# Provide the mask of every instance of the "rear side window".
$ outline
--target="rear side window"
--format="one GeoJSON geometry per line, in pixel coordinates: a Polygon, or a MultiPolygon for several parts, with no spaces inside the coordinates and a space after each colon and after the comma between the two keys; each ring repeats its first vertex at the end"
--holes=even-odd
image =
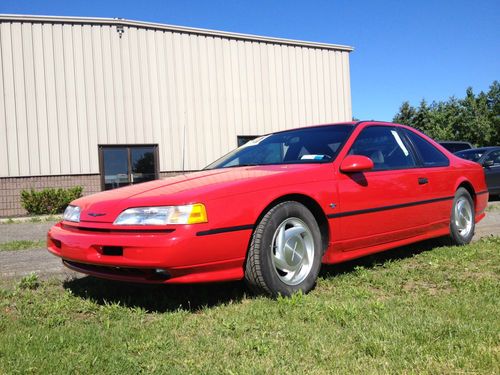
{"type": "Polygon", "coordinates": [[[366,127],[359,135],[352,146],[349,154],[362,155],[369,157],[374,163],[374,170],[387,170],[413,168],[417,165],[410,150],[399,135],[395,128],[383,126],[366,127]]]}
{"type": "Polygon", "coordinates": [[[495,166],[500,166],[500,150],[498,151],[494,151],[490,153],[487,157],[485,161],[487,161],[492,160],[495,166]]]}
{"type": "Polygon", "coordinates": [[[433,167],[448,166],[449,162],[448,158],[440,151],[425,139],[410,130],[404,129],[405,133],[412,143],[417,150],[421,158],[424,167],[433,167]]]}

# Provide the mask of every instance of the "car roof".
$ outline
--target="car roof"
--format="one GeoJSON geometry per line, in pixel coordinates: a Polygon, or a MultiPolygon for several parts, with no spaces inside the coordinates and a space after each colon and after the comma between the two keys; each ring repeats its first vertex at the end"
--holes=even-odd
{"type": "Polygon", "coordinates": [[[261,136],[266,136],[272,134],[276,134],[304,129],[325,127],[332,126],[347,125],[351,125],[355,127],[362,124],[367,124],[371,126],[396,126],[400,127],[413,128],[407,125],[389,122],[372,120],[362,120],[358,121],[349,121],[333,123],[324,123],[316,124],[301,126],[289,129],[281,130],[260,135],[261,136]]]}
{"type": "MultiPolygon", "coordinates": [[[[282,130],[277,131],[264,134],[262,136],[271,134],[275,134],[292,131],[304,129],[317,128],[323,127],[334,126],[349,125],[356,126],[362,123],[370,122],[371,123],[373,122],[375,125],[382,124],[381,122],[365,121],[344,121],[346,122],[328,123],[323,123],[315,124],[300,126],[293,128],[282,130]]],[[[392,124],[391,122],[391,125],[398,125],[396,124],[392,124]]]]}
{"type": "Polygon", "coordinates": [[[456,144],[464,144],[471,145],[471,143],[467,141],[455,141],[441,140],[436,141],[441,144],[443,143],[456,144]]]}
{"type": "Polygon", "coordinates": [[[468,152],[483,152],[490,151],[498,149],[500,149],[500,146],[488,146],[484,147],[474,148],[463,150],[458,151],[457,153],[468,152]]]}

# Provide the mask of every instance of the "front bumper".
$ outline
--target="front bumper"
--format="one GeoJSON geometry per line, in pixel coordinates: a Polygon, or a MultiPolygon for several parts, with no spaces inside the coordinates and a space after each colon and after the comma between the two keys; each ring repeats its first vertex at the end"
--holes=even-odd
{"type": "Polygon", "coordinates": [[[243,265],[251,230],[245,230],[202,236],[197,236],[200,226],[194,225],[177,226],[169,229],[149,231],[140,229],[127,231],[105,228],[101,225],[94,227],[84,227],[62,222],[53,226],[48,232],[47,247],[51,253],[62,258],[65,265],[74,270],[99,277],[117,280],[151,283],[189,283],[234,280],[243,278],[243,265]]]}

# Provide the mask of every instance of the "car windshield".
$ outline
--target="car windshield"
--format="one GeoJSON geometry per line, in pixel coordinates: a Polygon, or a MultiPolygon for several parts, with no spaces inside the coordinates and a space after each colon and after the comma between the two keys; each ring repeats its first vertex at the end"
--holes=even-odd
{"type": "Polygon", "coordinates": [[[354,126],[346,123],[345,125],[322,126],[281,132],[263,136],[250,141],[229,153],[206,167],[205,169],[212,169],[254,165],[288,164],[307,163],[324,163],[334,160],[341,147],[348,137],[354,126]]]}
{"type": "Polygon", "coordinates": [[[484,154],[486,150],[477,149],[473,149],[475,150],[470,150],[462,151],[455,153],[455,155],[461,158],[476,162],[478,162],[484,154]]]}

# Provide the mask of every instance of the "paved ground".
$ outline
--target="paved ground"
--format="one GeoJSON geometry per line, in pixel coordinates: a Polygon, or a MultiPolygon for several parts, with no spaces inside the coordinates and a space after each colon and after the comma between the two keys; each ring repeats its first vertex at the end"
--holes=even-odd
{"type": "Polygon", "coordinates": [[[35,223],[31,223],[26,223],[0,224],[0,243],[10,242],[16,240],[38,240],[45,239],[47,232],[54,222],[35,223]]]}
{"type": "MultiPolygon", "coordinates": [[[[0,251],[0,278],[4,279],[23,276],[33,272],[37,273],[41,277],[55,276],[64,279],[68,277],[74,277],[80,275],[62,266],[60,259],[50,253],[45,249],[34,249],[36,250],[13,251],[0,251]]],[[[0,225],[0,243],[16,240],[37,240],[45,238],[46,234],[52,223],[23,223],[21,224],[4,224],[0,225]]],[[[486,217],[477,225],[474,240],[478,240],[479,238],[492,235],[500,235],[500,201],[490,202],[490,209],[486,217]]]]}

